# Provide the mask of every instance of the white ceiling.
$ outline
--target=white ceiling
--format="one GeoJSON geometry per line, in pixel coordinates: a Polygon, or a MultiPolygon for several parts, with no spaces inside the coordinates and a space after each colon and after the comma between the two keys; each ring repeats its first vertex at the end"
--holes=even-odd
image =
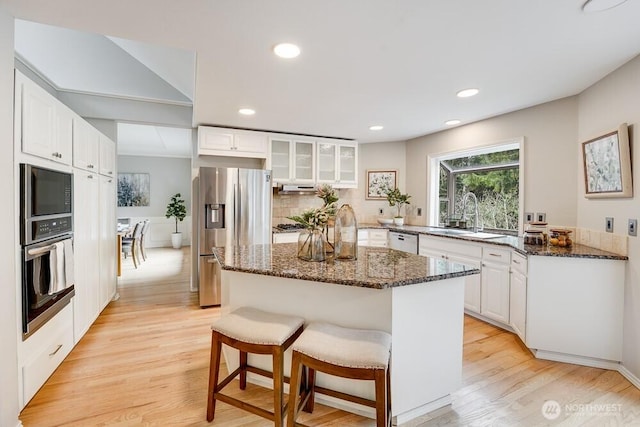
{"type": "MultiPolygon", "coordinates": [[[[631,0],[614,9],[588,15],[580,10],[584,0],[348,0],[195,0],[183,3],[172,0],[105,1],[59,0],[1,0],[18,18],[194,52],[196,56],[193,102],[193,125],[210,124],[350,138],[365,142],[403,140],[444,129],[447,119],[461,119],[463,124],[579,93],[640,53],[640,1],[631,0]],[[282,40],[299,43],[303,54],[295,60],[280,60],[271,53],[271,47],[282,40]],[[454,93],[470,86],[480,88],[479,96],[459,100],[454,93]],[[256,116],[246,117],[236,114],[239,107],[255,108],[256,116]],[[385,127],[376,133],[368,129],[374,123],[385,127]]],[[[158,63],[180,65],[181,61],[162,61],[156,54],[152,59],[118,42],[150,69],[165,68],[158,63]]],[[[172,83],[178,92],[189,99],[188,83],[172,83]]],[[[154,72],[169,82],[171,72],[154,72]]]]}
{"type": "Polygon", "coordinates": [[[169,127],[124,123],[118,123],[117,129],[118,137],[118,155],[156,156],[169,157],[177,157],[190,158],[192,154],[192,130],[169,127]]]}

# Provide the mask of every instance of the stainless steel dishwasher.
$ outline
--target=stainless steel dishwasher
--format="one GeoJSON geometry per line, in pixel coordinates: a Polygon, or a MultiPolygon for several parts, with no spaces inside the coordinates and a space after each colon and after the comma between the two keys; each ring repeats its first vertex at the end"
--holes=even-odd
{"type": "Polygon", "coordinates": [[[390,248],[414,254],[418,254],[418,236],[416,235],[396,232],[391,231],[389,234],[389,246],[390,248]]]}

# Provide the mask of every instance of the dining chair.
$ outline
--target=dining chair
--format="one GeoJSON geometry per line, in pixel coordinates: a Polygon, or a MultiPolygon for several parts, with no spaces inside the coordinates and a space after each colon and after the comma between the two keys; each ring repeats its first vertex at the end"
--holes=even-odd
{"type": "Polygon", "coordinates": [[[139,222],[135,224],[131,237],[122,237],[122,251],[126,259],[128,253],[130,253],[132,257],[134,266],[136,270],[139,262],[138,256],[136,254],[139,250],[140,238],[142,231],[143,226],[143,222],[139,222]]]}

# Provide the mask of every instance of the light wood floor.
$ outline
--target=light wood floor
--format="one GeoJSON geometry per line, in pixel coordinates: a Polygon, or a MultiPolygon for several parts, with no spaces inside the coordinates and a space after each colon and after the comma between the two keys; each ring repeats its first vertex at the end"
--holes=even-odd
{"type": "MultiPolygon", "coordinates": [[[[211,321],[219,316],[219,308],[200,309],[197,304],[197,295],[189,291],[189,248],[177,249],[150,249],[148,259],[135,271],[129,259],[124,261],[123,274],[118,287],[121,298],[109,304],[86,335],[22,412],[20,418],[24,426],[208,426],[266,426],[272,423],[222,403],[218,404],[215,421],[210,424],[205,421],[211,321]]],[[[514,335],[469,317],[465,317],[463,387],[453,395],[453,404],[406,424],[410,426],[515,426],[561,425],[566,426],[640,426],[640,392],[617,372],[534,359],[514,335]],[[550,399],[560,403],[561,413],[557,419],[549,420],[542,416],[541,406],[550,399]]],[[[314,413],[301,416],[300,421],[310,425],[337,426],[374,426],[371,420],[317,404],[314,413]]],[[[250,395],[253,403],[268,408],[271,395],[268,390],[249,384],[243,396],[250,395]]],[[[234,394],[239,392],[234,381],[228,388],[234,394]]]]}

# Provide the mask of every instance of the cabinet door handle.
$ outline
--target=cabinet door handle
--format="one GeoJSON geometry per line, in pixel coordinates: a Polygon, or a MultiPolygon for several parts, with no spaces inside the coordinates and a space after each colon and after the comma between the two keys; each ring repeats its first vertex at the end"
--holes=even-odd
{"type": "Polygon", "coordinates": [[[51,353],[48,355],[51,357],[55,355],[63,346],[61,343],[60,345],[58,345],[56,349],[51,353]]]}
{"type": "Polygon", "coordinates": [[[502,255],[493,253],[489,253],[489,255],[495,257],[500,257],[501,259],[502,255]]]}
{"type": "Polygon", "coordinates": [[[89,180],[90,179],[93,179],[93,175],[88,175],[89,180]]]}
{"type": "Polygon", "coordinates": [[[513,261],[514,263],[519,265],[521,263],[519,261],[514,259],[513,261]]]}

